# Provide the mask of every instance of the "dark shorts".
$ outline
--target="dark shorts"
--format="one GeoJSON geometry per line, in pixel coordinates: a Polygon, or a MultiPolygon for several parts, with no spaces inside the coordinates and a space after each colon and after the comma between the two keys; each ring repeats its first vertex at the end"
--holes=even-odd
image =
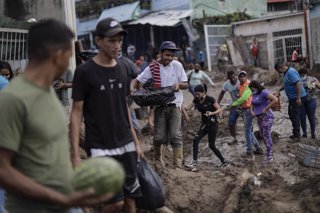
{"type": "Polygon", "coordinates": [[[109,201],[107,202],[110,204],[118,202],[124,200],[124,198],[135,198],[140,197],[142,196],[138,179],[137,172],[137,153],[135,152],[129,152],[122,155],[114,156],[110,156],[115,159],[122,164],[123,167],[126,173],[125,184],[124,182],[123,190],[117,194],[109,201]]]}

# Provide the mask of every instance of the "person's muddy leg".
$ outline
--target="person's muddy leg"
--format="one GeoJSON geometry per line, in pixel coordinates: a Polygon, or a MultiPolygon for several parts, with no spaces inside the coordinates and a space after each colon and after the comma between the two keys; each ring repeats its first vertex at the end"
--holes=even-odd
{"type": "Polygon", "coordinates": [[[266,146],[267,153],[266,154],[267,160],[271,160],[273,155],[272,152],[272,148],[273,144],[271,130],[272,130],[273,116],[271,113],[267,113],[262,119],[261,125],[262,131],[262,137],[264,142],[266,146]]]}
{"type": "Polygon", "coordinates": [[[230,112],[228,121],[229,129],[230,133],[233,138],[233,140],[229,145],[236,143],[237,143],[236,127],[236,123],[239,116],[239,114],[236,109],[232,109],[230,112]]]}
{"type": "Polygon", "coordinates": [[[218,127],[217,123],[210,123],[208,126],[208,137],[209,147],[219,159],[221,162],[222,163],[224,162],[224,158],[221,153],[219,149],[218,150],[215,144],[216,137],[218,129],[218,127]]]}
{"type": "Polygon", "coordinates": [[[195,136],[194,140],[193,141],[193,160],[196,161],[198,160],[198,153],[199,147],[199,143],[201,140],[208,132],[206,128],[206,125],[204,124],[203,123],[195,136]]]}

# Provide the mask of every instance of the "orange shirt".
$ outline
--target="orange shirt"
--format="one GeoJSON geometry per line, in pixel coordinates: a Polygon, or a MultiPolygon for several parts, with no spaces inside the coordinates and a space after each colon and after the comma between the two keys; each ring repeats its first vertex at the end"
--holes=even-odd
{"type": "MultiPolygon", "coordinates": [[[[248,80],[243,84],[240,83],[239,88],[239,97],[241,97],[242,96],[244,91],[247,89],[249,89],[248,86],[250,83],[250,81],[248,80]]],[[[241,108],[249,108],[251,105],[252,99],[252,95],[242,104],[241,108]]]]}

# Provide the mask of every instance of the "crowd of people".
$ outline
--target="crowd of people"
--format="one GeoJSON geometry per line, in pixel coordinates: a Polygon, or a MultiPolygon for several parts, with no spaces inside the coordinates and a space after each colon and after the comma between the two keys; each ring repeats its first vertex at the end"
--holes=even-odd
{"type": "MultiPolygon", "coordinates": [[[[271,130],[274,118],[271,108],[278,101],[278,97],[266,89],[257,80],[249,81],[247,72],[242,70],[231,70],[227,72],[227,78],[217,99],[209,94],[205,82],[215,86],[209,76],[203,70],[203,59],[190,68],[189,72],[176,58],[175,53],[180,50],[173,41],[163,41],[159,48],[159,52],[155,59],[148,63],[141,57],[133,60],[122,55],[123,38],[127,34],[118,21],[108,17],[97,24],[95,32],[95,42],[99,50],[96,56],[78,65],[72,77],[72,71],[68,70],[69,60],[72,55],[72,45],[73,33],[65,24],[53,19],[42,20],[32,25],[28,34],[28,52],[29,60],[23,75],[14,78],[10,65],[6,62],[0,62],[0,136],[0,186],[6,191],[5,208],[9,213],[79,213],[87,210],[78,208],[105,203],[101,212],[120,212],[131,213],[136,212],[135,198],[142,196],[137,175],[137,162],[144,156],[137,133],[139,128],[133,112],[129,106],[128,96],[152,79],[154,89],[165,87],[173,87],[175,99],[167,104],[153,107],[154,132],[153,147],[155,164],[165,168],[163,145],[169,142],[172,147],[174,168],[185,169],[181,124],[182,111],[196,109],[201,113],[201,123],[193,140],[193,150],[192,163],[185,165],[196,173],[198,167],[199,143],[204,136],[208,135],[209,147],[219,159],[221,168],[231,165],[215,144],[217,133],[223,112],[229,112],[228,122],[230,134],[233,138],[229,145],[238,143],[236,124],[239,117],[243,117],[246,146],[244,157],[251,157],[255,154],[263,155],[264,151],[253,132],[253,120],[257,119],[259,129],[266,148],[264,163],[271,163],[273,159],[271,130]],[[93,189],[80,192],[73,192],[71,185],[72,168],[78,166],[81,162],[79,149],[83,128],[85,133],[82,145],[89,158],[102,157],[112,157],[122,164],[126,174],[123,190],[117,194],[110,193],[97,197],[93,189]],[[194,98],[191,104],[185,104],[182,90],[190,90],[194,98]],[[226,92],[230,94],[233,103],[224,106],[220,106],[226,92]],[[72,89],[72,108],[68,96],[68,89],[72,89]],[[69,141],[70,134],[71,148],[69,141]]],[[[295,142],[299,141],[302,127],[302,137],[308,137],[306,121],[308,116],[311,130],[311,138],[316,138],[315,124],[316,94],[320,86],[319,82],[316,78],[309,76],[306,69],[296,70],[283,64],[275,64],[275,70],[283,75],[284,88],[289,100],[289,115],[293,128],[291,139],[295,142]]],[[[135,49],[133,45],[128,50],[132,57],[135,49]]],[[[0,201],[4,201],[3,190],[0,190],[0,201]]],[[[188,57],[189,63],[194,59],[188,57]]]]}

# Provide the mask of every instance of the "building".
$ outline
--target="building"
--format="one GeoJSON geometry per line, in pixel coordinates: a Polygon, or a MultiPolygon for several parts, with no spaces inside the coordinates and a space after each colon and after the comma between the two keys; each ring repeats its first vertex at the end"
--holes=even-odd
{"type": "Polygon", "coordinates": [[[262,67],[268,69],[273,69],[274,64],[278,63],[287,62],[291,60],[291,56],[293,49],[297,48],[302,56],[306,57],[306,43],[304,27],[304,20],[303,13],[297,12],[283,15],[273,16],[241,22],[237,22],[232,24],[234,36],[242,36],[244,42],[247,46],[247,50],[249,47],[253,37],[254,37],[258,40],[259,48],[259,60],[262,67]]]}
{"type": "MultiPolygon", "coordinates": [[[[48,18],[50,17],[55,18],[61,21],[65,21],[66,17],[65,9],[65,5],[66,1],[64,0],[38,0],[36,1],[32,0],[0,0],[0,14],[11,18],[17,20],[28,20],[32,18],[39,20],[44,18],[48,18]]],[[[74,3],[74,0],[70,1],[74,3]]]]}
{"type": "Polygon", "coordinates": [[[272,13],[285,13],[292,12],[297,10],[297,5],[295,0],[267,0],[268,12],[271,16],[272,13]]]}
{"type": "MultiPolygon", "coordinates": [[[[9,62],[14,70],[18,69],[23,70],[26,64],[27,58],[28,58],[26,48],[27,29],[30,24],[25,22],[34,21],[46,18],[54,18],[67,23],[74,32],[76,31],[75,18],[75,4],[74,0],[39,0],[35,1],[31,0],[0,0],[0,23],[11,23],[6,25],[0,25],[0,59],[9,62]]],[[[75,67],[75,60],[71,60],[71,67],[72,71],[75,67]]]]}
{"type": "MultiPolygon", "coordinates": [[[[188,0],[178,0],[174,1],[170,0],[151,0],[150,10],[142,10],[141,7],[144,1],[133,1],[133,3],[119,5],[102,10],[101,14],[94,13],[90,14],[86,17],[81,16],[77,18],[77,25],[78,39],[82,40],[84,49],[95,49],[93,32],[98,21],[104,18],[111,17],[119,21],[127,32],[129,36],[125,37],[123,46],[124,50],[131,44],[135,45],[136,49],[136,58],[140,55],[144,55],[150,46],[157,48],[163,40],[171,40],[179,45],[184,42],[188,44],[190,40],[192,41],[197,39],[197,34],[193,30],[189,21],[192,14],[188,0]]],[[[80,1],[85,3],[89,2],[88,0],[80,1]]]]}
{"type": "Polygon", "coordinates": [[[233,23],[229,26],[205,25],[206,37],[207,57],[209,69],[215,64],[218,51],[214,51],[214,49],[219,47],[223,42],[228,42],[229,49],[233,50],[237,50],[239,56],[244,64],[251,64],[251,56],[249,52],[251,42],[254,37],[257,39],[259,47],[259,60],[261,68],[269,69],[273,69],[275,63],[287,62],[291,60],[291,55],[294,48],[297,48],[304,58],[306,57],[307,49],[306,37],[305,32],[304,17],[302,12],[295,12],[295,13],[266,17],[233,23]]]}
{"type": "Polygon", "coordinates": [[[140,12],[141,12],[139,4],[139,1],[128,4],[125,4],[118,6],[102,10],[101,14],[98,16],[90,16],[86,18],[77,18],[77,29],[78,39],[81,40],[83,45],[84,49],[95,49],[93,35],[95,29],[98,22],[103,19],[109,17],[116,19],[124,25],[130,21],[134,20],[140,17],[140,12]]]}

